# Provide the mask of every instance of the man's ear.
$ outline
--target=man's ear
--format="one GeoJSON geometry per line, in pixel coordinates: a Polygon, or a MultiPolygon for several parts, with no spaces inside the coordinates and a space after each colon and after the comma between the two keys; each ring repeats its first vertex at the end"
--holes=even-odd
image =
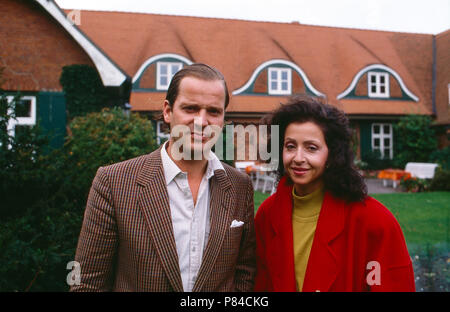
{"type": "Polygon", "coordinates": [[[168,101],[166,100],[165,99],[163,106],[163,115],[164,121],[168,124],[170,124],[170,118],[172,113],[172,109],[168,101]]]}

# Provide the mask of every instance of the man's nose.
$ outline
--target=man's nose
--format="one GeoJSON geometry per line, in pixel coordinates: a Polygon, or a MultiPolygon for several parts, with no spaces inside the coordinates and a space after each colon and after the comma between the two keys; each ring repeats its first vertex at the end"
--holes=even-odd
{"type": "Polygon", "coordinates": [[[208,124],[207,114],[205,110],[200,110],[198,114],[194,119],[194,124],[203,128],[204,127],[208,125],[209,123],[208,124]]]}

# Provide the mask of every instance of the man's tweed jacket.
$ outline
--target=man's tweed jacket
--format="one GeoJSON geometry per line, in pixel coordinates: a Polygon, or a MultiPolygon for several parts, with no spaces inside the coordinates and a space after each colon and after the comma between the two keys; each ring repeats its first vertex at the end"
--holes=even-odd
{"type": "MultiPolygon", "coordinates": [[[[152,153],[99,169],[91,187],[75,257],[81,267],[81,283],[71,287],[71,291],[183,291],[182,283],[172,225],[168,196],[160,153],[161,147],[152,153]]],[[[201,266],[194,286],[193,291],[252,291],[255,272],[255,250],[253,188],[248,176],[223,163],[225,170],[216,170],[210,181],[210,209],[211,227],[201,266]],[[230,227],[233,220],[243,221],[244,225],[240,227],[230,227]]]]}

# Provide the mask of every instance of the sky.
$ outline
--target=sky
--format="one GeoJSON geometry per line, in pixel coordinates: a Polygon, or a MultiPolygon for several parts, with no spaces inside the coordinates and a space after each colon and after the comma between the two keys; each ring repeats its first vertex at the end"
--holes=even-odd
{"type": "Polygon", "coordinates": [[[378,30],[432,34],[437,34],[446,30],[450,29],[450,0],[224,0],[86,0],[55,0],[60,7],[66,9],[75,9],[134,12],[204,17],[210,17],[291,23],[295,21],[302,24],[378,30]]]}

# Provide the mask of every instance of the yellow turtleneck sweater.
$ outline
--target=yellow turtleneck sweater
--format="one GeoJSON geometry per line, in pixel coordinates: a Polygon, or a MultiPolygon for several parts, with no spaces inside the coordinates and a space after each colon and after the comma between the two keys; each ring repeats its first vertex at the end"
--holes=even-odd
{"type": "Polygon", "coordinates": [[[296,195],[294,187],[292,192],[293,196],[293,213],[292,217],[294,257],[295,267],[295,275],[298,291],[302,291],[304,279],[315,232],[316,227],[324,196],[324,192],[323,187],[305,196],[300,196],[296,195]]]}

